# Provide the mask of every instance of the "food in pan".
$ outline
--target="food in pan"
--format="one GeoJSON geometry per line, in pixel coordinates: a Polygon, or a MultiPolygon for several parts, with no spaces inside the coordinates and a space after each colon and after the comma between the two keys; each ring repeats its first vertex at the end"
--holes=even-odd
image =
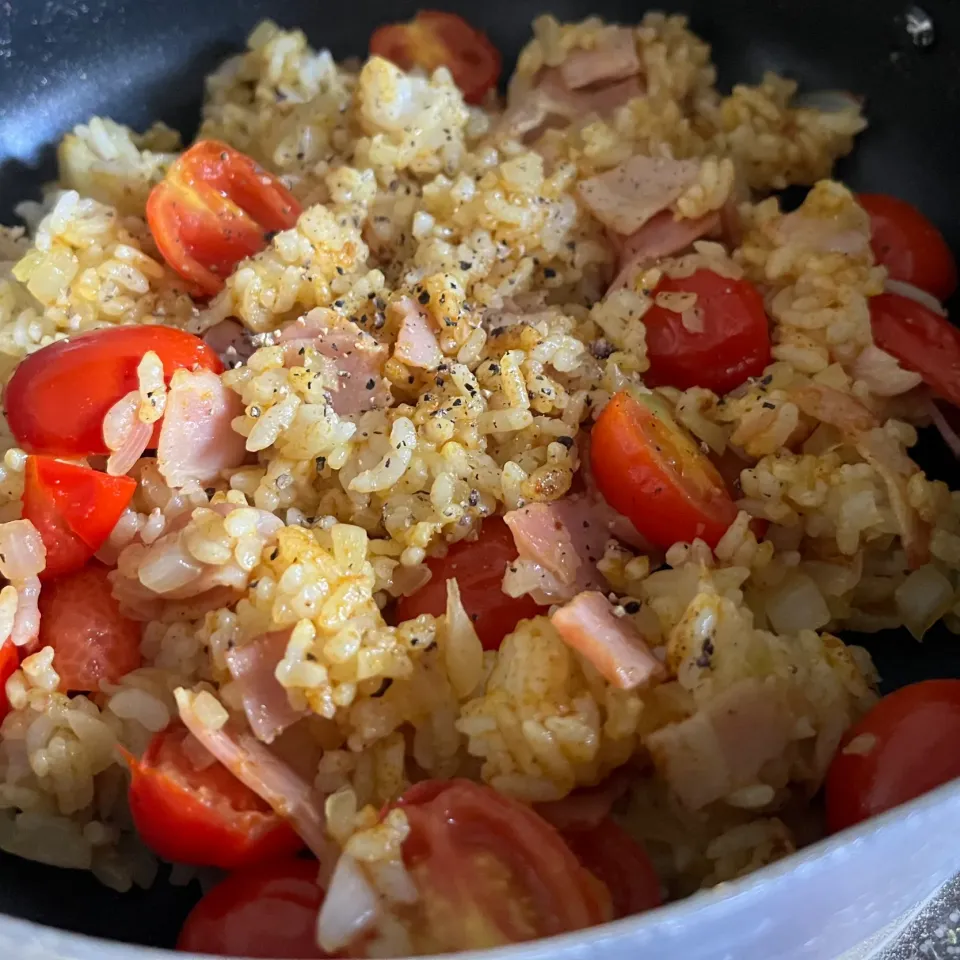
{"type": "Polygon", "coordinates": [[[493,946],[589,927],[748,873],[954,777],[960,680],[926,681],[880,699],[870,654],[840,636],[900,627],[907,647],[938,621],[959,630],[960,500],[910,458],[919,430],[934,424],[957,450],[960,341],[941,304],[957,287],[955,259],[925,215],[892,195],[856,195],[829,175],[867,122],[849,93],[804,93],[775,75],[719,93],[708,48],[680,17],[649,13],[636,27],[540,18],[502,97],[500,55],[485,35],[451,13],[425,12],[375,32],[364,64],[338,65],[297,31],[261,23],[245,50],[209,77],[199,134],[190,146],[160,124],[141,134],[101,117],[75,128],[59,145],[59,179],[1,235],[0,326],[6,440],[0,475],[0,676],[0,849],[61,867],[88,870],[118,891],[153,883],[164,860],[178,883],[197,875],[208,889],[179,935],[184,951],[265,956],[398,956],[493,946]],[[799,208],[781,208],[778,190],[810,186],[799,208]]]}

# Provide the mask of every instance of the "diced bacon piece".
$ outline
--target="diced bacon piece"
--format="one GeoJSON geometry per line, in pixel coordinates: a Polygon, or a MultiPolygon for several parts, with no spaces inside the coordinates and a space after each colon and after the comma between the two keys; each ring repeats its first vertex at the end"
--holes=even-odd
{"type": "Polygon", "coordinates": [[[400,316],[398,335],[394,351],[394,357],[406,365],[427,370],[436,369],[443,360],[443,355],[429,319],[411,298],[405,297],[391,306],[391,310],[400,316]]]}
{"type": "Polygon", "coordinates": [[[227,318],[207,329],[203,334],[203,341],[214,350],[227,368],[232,369],[242,362],[246,362],[255,350],[255,346],[251,339],[251,333],[237,319],[227,318]]]}
{"type": "Polygon", "coordinates": [[[582,200],[595,217],[612,230],[623,235],[633,234],[658,213],[670,207],[697,179],[701,167],[698,161],[636,155],[610,170],[581,181],[578,188],[582,200]]]}
{"type": "Polygon", "coordinates": [[[206,726],[194,708],[197,694],[179,687],[175,692],[180,718],[198,741],[242,782],[262,799],[277,813],[288,820],[320,862],[321,872],[329,877],[338,854],[336,846],[327,836],[323,797],[266,746],[231,721],[219,729],[206,726]]]}
{"type": "Polygon", "coordinates": [[[568,585],[575,583],[581,562],[575,551],[569,530],[560,518],[555,504],[534,503],[505,514],[504,520],[513,534],[521,558],[532,560],[556,577],[561,584],[568,585]]]}
{"type": "Polygon", "coordinates": [[[636,44],[633,31],[625,27],[612,27],[607,30],[600,41],[591,49],[578,48],[570,51],[558,69],[567,88],[573,90],[600,84],[607,84],[637,75],[641,70],[641,63],[637,54],[636,44]]]}
{"type": "Polygon", "coordinates": [[[561,603],[570,600],[581,591],[605,588],[606,582],[597,565],[604,555],[608,540],[617,539],[638,549],[646,550],[650,547],[628,520],[610,507],[597,493],[586,492],[547,503],[534,503],[505,514],[504,519],[513,534],[519,557],[515,565],[516,575],[508,568],[505,588],[509,582],[535,585],[528,589],[507,590],[512,596],[528,591],[540,604],[561,603]]]}
{"type": "Polygon", "coordinates": [[[551,615],[551,620],[566,644],[580,653],[615,687],[626,690],[649,686],[664,679],[666,674],[663,664],[653,655],[643,638],[631,620],[616,615],[613,605],[600,592],[583,592],[551,615]]]}
{"type": "Polygon", "coordinates": [[[206,483],[217,479],[222,471],[238,466],[245,460],[245,439],[232,429],[231,421],[243,413],[243,405],[239,396],[224,385],[218,375],[208,370],[176,370],[170,383],[158,446],[158,467],[168,485],[174,488],[182,487],[192,481],[206,483]]]}
{"type": "Polygon", "coordinates": [[[328,361],[331,402],[334,410],[339,416],[350,416],[388,405],[391,397],[389,385],[383,378],[382,369],[388,353],[387,348],[355,324],[331,310],[317,308],[283,328],[277,342],[283,346],[285,363],[288,367],[303,366],[306,349],[310,348],[328,361]]]}
{"type": "Polygon", "coordinates": [[[565,84],[559,68],[551,68],[541,72],[534,87],[523,91],[512,98],[498,125],[498,132],[501,136],[532,139],[546,126],[555,125],[556,121],[568,122],[594,115],[606,116],[633,99],[644,95],[644,86],[636,76],[608,85],[589,90],[571,90],[565,84]]]}
{"type": "Polygon", "coordinates": [[[620,269],[607,293],[631,286],[638,274],[665,258],[676,256],[686,251],[697,241],[719,229],[721,220],[720,212],[711,212],[702,217],[693,219],[676,219],[671,210],[663,210],[618,244],[620,269]]]}
{"type": "Polygon", "coordinates": [[[578,119],[594,114],[604,117],[610,114],[619,107],[644,94],[645,88],[636,76],[617,83],[591,90],[583,90],[572,93],[567,101],[570,119],[578,119]]]}
{"type": "Polygon", "coordinates": [[[782,690],[776,683],[749,678],[740,681],[720,693],[690,718],[664,727],[647,736],[645,742],[657,769],[687,808],[697,810],[743,787],[756,783],[764,764],[782,755],[791,741],[794,724],[782,690]]]}
{"type": "Polygon", "coordinates": [[[229,671],[239,690],[244,710],[251,728],[258,739],[268,744],[305,715],[305,711],[296,709],[291,705],[286,691],[276,678],[275,669],[284,656],[292,630],[284,630],[264,634],[245,646],[231,648],[223,655],[229,671]]]}

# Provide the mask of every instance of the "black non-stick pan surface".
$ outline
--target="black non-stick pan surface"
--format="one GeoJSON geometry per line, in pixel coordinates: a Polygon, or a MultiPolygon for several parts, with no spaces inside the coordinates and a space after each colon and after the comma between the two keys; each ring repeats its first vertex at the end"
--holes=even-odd
{"type": "MultiPolygon", "coordinates": [[[[39,195],[40,185],[55,175],[53,147],[64,131],[98,113],[141,129],[158,118],[190,136],[197,124],[204,76],[227,56],[240,50],[251,27],[266,16],[286,27],[301,26],[315,47],[328,47],[337,58],[365,54],[370,33],[383,22],[407,18],[425,4],[410,0],[268,0],[232,0],[0,0],[0,222],[12,224],[15,203],[39,195]]],[[[712,44],[722,89],[740,81],[756,82],[767,69],[798,79],[806,89],[846,89],[865,96],[871,125],[837,175],[857,189],[893,193],[917,205],[940,227],[956,252],[960,250],[960,5],[953,0],[925,0],[922,10],[899,0],[689,0],[652,5],[656,9],[689,13],[693,28],[712,44]]],[[[83,873],[55,870],[0,854],[0,911],[84,934],[170,947],[184,916],[200,893],[196,885],[177,889],[159,880],[151,891],[116,895],[83,873]]],[[[594,13],[613,21],[637,22],[648,7],[623,0],[491,0],[480,3],[431,1],[430,5],[456,11],[487,31],[510,65],[529,34],[529,22],[544,11],[572,21],[594,13]]],[[[925,677],[960,676],[960,640],[941,630],[919,644],[902,631],[862,638],[873,654],[888,690],[925,677]]],[[[948,480],[958,473],[953,460],[937,440],[925,436],[917,457],[929,474],[948,480]]]]}

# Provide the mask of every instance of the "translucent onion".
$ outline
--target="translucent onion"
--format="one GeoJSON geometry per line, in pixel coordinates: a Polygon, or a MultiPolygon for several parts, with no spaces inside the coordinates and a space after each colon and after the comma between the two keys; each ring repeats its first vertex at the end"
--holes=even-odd
{"type": "Polygon", "coordinates": [[[33,524],[28,520],[16,520],[0,524],[0,572],[15,586],[38,574],[45,568],[46,552],[42,539],[33,524]]]}
{"type": "Polygon", "coordinates": [[[157,594],[168,594],[180,589],[195,581],[204,570],[204,566],[196,560],[181,546],[179,536],[171,535],[162,538],[149,548],[140,563],[138,577],[142,585],[157,594]]]}
{"type": "Polygon", "coordinates": [[[132,391],[115,403],[108,411],[103,420],[102,433],[105,444],[112,452],[107,461],[106,472],[111,475],[118,476],[126,474],[143,454],[150,442],[153,430],[152,425],[143,422],[138,415],[140,404],[139,392],[132,391]]]}
{"type": "Polygon", "coordinates": [[[853,364],[852,371],[854,378],[865,383],[872,394],[884,397],[893,397],[904,393],[920,385],[923,381],[920,374],[903,369],[895,357],[872,344],[864,348],[853,364]]]}
{"type": "Polygon", "coordinates": [[[892,279],[888,277],[885,281],[884,287],[886,292],[903,296],[918,302],[932,311],[942,316],[946,316],[946,312],[941,303],[929,293],[909,283],[892,279]]]}
{"type": "Polygon", "coordinates": [[[371,929],[378,919],[380,911],[379,897],[356,860],[345,852],[339,858],[324,899],[317,921],[317,943],[327,953],[333,955],[350,945],[361,935],[371,929]]]}
{"type": "Polygon", "coordinates": [[[307,782],[247,730],[230,723],[217,731],[205,725],[195,709],[197,694],[179,687],[174,693],[181,720],[196,739],[240,780],[277,812],[288,820],[317,858],[322,876],[329,876],[336,856],[335,847],[327,835],[324,811],[324,798],[307,782]]]}
{"type": "Polygon", "coordinates": [[[447,580],[447,598],[443,634],[443,652],[450,682],[458,696],[465,698],[474,691],[481,681],[483,674],[483,650],[472,621],[463,606],[457,581],[451,578],[447,580]]]}
{"type": "Polygon", "coordinates": [[[768,618],[775,631],[782,634],[790,634],[805,630],[816,630],[824,626],[830,621],[831,617],[827,604],[815,583],[808,575],[796,573],[785,578],[783,582],[769,591],[765,607],[768,618]]]}
{"type": "Polygon", "coordinates": [[[904,581],[895,591],[895,600],[898,611],[908,629],[917,640],[921,640],[926,632],[953,607],[954,591],[950,581],[934,564],[927,564],[910,573],[904,581]]]}

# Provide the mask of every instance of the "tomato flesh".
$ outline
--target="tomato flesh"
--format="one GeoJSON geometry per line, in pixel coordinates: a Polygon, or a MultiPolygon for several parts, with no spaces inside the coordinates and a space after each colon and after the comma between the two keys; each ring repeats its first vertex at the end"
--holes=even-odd
{"type": "Polygon", "coordinates": [[[696,294],[697,300],[691,309],[696,325],[689,330],[680,313],[655,303],[643,316],[650,367],[643,379],[650,386],[673,386],[684,390],[698,385],[723,396],[750,377],[759,376],[771,360],[769,328],[762,298],[756,288],[746,280],[723,277],[713,271],[702,269],[685,278],[664,277],[656,289],[657,294],[696,294]]]}
{"type": "Polygon", "coordinates": [[[181,155],[168,171],[164,180],[152,189],[146,205],[147,220],[158,248],[169,265],[203,294],[212,295],[218,292],[238,262],[260,251],[268,244],[268,233],[293,228],[301,212],[299,203],[277,178],[267,172],[248,156],[218,141],[206,140],[197,143],[181,155]]]}
{"type": "Polygon", "coordinates": [[[23,516],[35,525],[46,547],[46,565],[40,579],[49,579],[78,570],[102,547],[132,498],[136,488],[136,481],[126,476],[114,477],[79,465],[39,456],[31,456],[27,459],[23,500],[23,516]]]}
{"type": "Polygon", "coordinates": [[[536,616],[545,610],[528,595],[513,598],[503,592],[501,586],[506,566],[518,557],[512,533],[500,517],[490,517],[483,521],[477,541],[461,541],[451,546],[445,557],[426,561],[432,575],[430,581],[412,595],[400,598],[396,608],[398,623],[423,614],[442,615],[446,607],[446,580],[457,579],[464,608],[472,620],[484,650],[497,650],[506,635],[512,631],[520,620],[536,616]]]}
{"type": "Polygon", "coordinates": [[[316,945],[316,923],[324,894],[317,882],[318,864],[311,860],[283,859],[275,862],[237,871],[209,891],[192,910],[181,929],[176,946],[178,951],[219,956],[261,958],[265,960],[312,960],[328,956],[316,945]]]}
{"type": "Polygon", "coordinates": [[[921,212],[908,203],[895,197],[882,194],[860,194],[857,200],[869,215],[871,224],[871,245],[876,262],[884,266],[891,278],[908,283],[930,293],[943,302],[956,290],[958,280],[956,262],[942,234],[921,212]]]}
{"type": "Polygon", "coordinates": [[[610,505],[630,519],[640,534],[664,549],[679,541],[689,542],[698,537],[714,547],[737,516],[737,509],[716,469],[660,403],[652,396],[622,391],[614,396],[601,413],[592,429],[590,446],[591,466],[599,489],[610,505]]]}
{"type": "Polygon", "coordinates": [[[960,776],[960,680],[926,680],[906,686],[886,696],[846,733],[828,771],[825,788],[828,829],[836,832],[900,805],[960,776]]]}
{"type": "Polygon", "coordinates": [[[418,67],[429,73],[442,66],[447,67],[467,102],[476,104],[481,102],[486,93],[496,85],[501,69],[500,53],[483,32],[475,28],[458,15],[439,11],[419,11],[412,21],[385,25],[375,31],[370,40],[370,53],[387,59],[406,71],[418,67]]]}
{"type": "Polygon", "coordinates": [[[275,814],[265,802],[236,778],[225,766],[217,762],[198,770],[184,751],[187,730],[179,725],[156,734],[140,761],[128,756],[132,777],[128,798],[130,809],[140,838],[159,856],[170,861],[229,869],[251,866],[294,854],[303,847],[302,841],[286,820],[275,814]]]}
{"type": "Polygon", "coordinates": [[[0,720],[1,722],[10,711],[11,707],[5,689],[6,682],[19,666],[19,654],[16,646],[9,637],[0,647],[0,720]]]}
{"type": "Polygon", "coordinates": [[[577,860],[555,829],[529,808],[489,788],[466,780],[425,781],[410,788],[397,804],[405,810],[411,831],[403,847],[404,860],[416,883],[431,922],[422,932],[431,951],[478,948],[522,941],[590,926],[609,918],[605,892],[577,860]]]}
{"type": "Polygon", "coordinates": [[[97,563],[91,563],[77,572],[59,577],[45,584],[40,592],[39,605],[41,617],[39,636],[40,646],[51,645],[54,650],[53,665],[60,677],[62,689],[66,691],[98,691],[101,680],[114,683],[141,664],[141,625],[123,616],[111,592],[107,568],[97,563]]]}
{"type": "MultiPolygon", "coordinates": [[[[17,367],[4,392],[4,406],[10,428],[19,445],[29,452],[71,457],[110,453],[102,437],[103,418],[113,404],[138,387],[137,367],[146,352],[154,351],[161,360],[168,381],[176,369],[209,369],[218,374],[224,369],[217,354],[198,337],[171,327],[144,325],[101,329],[54,343],[28,356],[17,367]]],[[[159,431],[159,423],[152,442],[155,447],[159,431]]]]}
{"type": "Polygon", "coordinates": [[[660,881],[643,847],[608,816],[597,825],[582,827],[571,827],[561,831],[562,837],[583,866],[604,883],[611,896],[614,918],[621,918],[641,913],[661,905],[662,895],[660,881]]]}
{"type": "Polygon", "coordinates": [[[869,303],[873,339],[877,346],[897,358],[904,368],[920,374],[925,382],[937,395],[960,407],[960,332],[944,317],[913,299],[896,294],[886,293],[872,298],[869,303]]]}

